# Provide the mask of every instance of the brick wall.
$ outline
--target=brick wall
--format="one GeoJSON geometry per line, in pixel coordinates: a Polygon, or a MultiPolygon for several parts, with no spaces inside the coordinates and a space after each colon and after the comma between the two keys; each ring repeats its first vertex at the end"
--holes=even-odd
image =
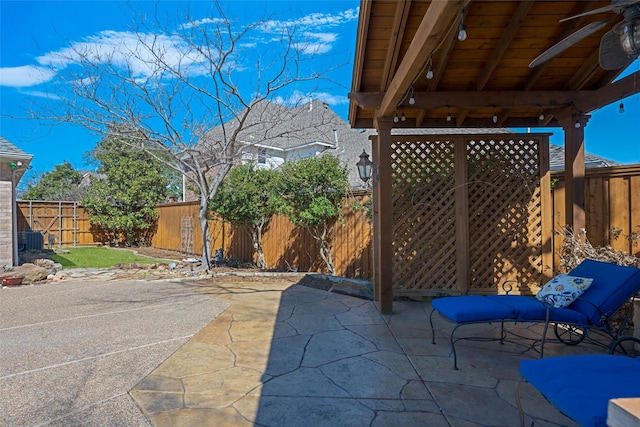
{"type": "Polygon", "coordinates": [[[12,188],[11,181],[0,180],[0,267],[5,265],[9,266],[13,265],[13,254],[12,237],[13,233],[12,226],[12,188]]]}

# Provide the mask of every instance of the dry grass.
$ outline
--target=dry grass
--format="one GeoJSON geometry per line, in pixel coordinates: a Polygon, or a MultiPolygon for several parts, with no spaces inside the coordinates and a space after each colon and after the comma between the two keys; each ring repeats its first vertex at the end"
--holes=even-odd
{"type": "MultiPolygon", "coordinates": [[[[563,245],[560,253],[561,263],[560,267],[565,271],[569,271],[575,267],[584,259],[590,259],[602,261],[625,266],[636,266],[640,265],[640,258],[630,254],[616,250],[610,246],[594,247],[587,238],[586,231],[583,229],[576,233],[569,226],[565,226],[562,231],[556,231],[556,234],[563,236],[563,245]]],[[[639,239],[637,233],[633,233],[629,236],[622,236],[629,239],[636,245],[639,239]]],[[[619,238],[621,235],[621,231],[613,229],[610,234],[614,238],[619,238]]]]}

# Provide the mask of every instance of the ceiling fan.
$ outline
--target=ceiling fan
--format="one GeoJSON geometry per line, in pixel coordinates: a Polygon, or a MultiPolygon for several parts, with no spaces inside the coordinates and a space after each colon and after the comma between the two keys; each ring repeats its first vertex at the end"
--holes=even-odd
{"type": "Polygon", "coordinates": [[[640,0],[612,0],[610,5],[560,20],[563,22],[580,17],[597,14],[611,12],[617,14],[612,19],[592,22],[562,40],[541,54],[530,63],[529,67],[533,68],[549,60],[581,40],[603,28],[613,19],[621,14],[625,17],[610,30],[604,34],[601,40],[599,54],[599,62],[602,69],[609,70],[617,70],[627,66],[640,56],[640,0]]]}

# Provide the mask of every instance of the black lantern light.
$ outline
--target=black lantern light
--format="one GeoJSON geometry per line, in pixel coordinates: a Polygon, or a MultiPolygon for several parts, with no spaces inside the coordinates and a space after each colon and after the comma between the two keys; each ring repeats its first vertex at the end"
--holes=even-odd
{"type": "Polygon", "coordinates": [[[364,149],[360,156],[360,160],[356,164],[358,171],[360,177],[363,182],[367,183],[370,178],[372,174],[373,162],[369,160],[369,156],[364,149]]]}

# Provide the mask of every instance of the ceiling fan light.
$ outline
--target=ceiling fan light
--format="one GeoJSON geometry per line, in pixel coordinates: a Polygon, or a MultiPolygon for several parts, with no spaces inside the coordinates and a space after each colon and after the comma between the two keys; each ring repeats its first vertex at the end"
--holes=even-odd
{"type": "Polygon", "coordinates": [[[625,52],[631,56],[637,56],[640,52],[640,18],[636,18],[635,20],[632,20],[620,27],[620,40],[622,48],[625,52]]]}

